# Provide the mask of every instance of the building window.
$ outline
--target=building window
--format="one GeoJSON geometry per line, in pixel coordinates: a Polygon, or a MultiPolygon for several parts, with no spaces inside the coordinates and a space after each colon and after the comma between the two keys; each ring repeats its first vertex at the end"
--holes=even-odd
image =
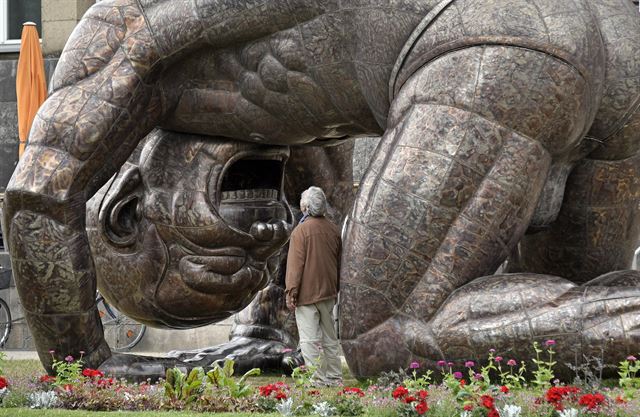
{"type": "Polygon", "coordinates": [[[20,48],[20,41],[23,23],[30,21],[36,23],[38,31],[41,34],[42,27],[41,22],[41,0],[0,0],[0,52],[18,52],[20,48]]]}

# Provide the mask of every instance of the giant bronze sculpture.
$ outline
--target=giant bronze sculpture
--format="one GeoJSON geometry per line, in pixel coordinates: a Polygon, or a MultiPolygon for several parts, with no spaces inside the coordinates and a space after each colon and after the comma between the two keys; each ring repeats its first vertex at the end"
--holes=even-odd
{"type": "MultiPolygon", "coordinates": [[[[113,357],[102,336],[94,301],[96,270],[89,253],[84,214],[87,200],[110,179],[149,132],[179,132],[264,145],[265,160],[284,152],[267,146],[330,145],[362,135],[383,136],[350,214],[343,254],[341,306],[343,349],[355,375],[370,375],[420,359],[432,365],[436,360],[479,357],[490,347],[516,355],[525,354],[531,341],[553,336],[562,346],[561,361],[598,353],[610,362],[640,349],[640,275],[628,268],[638,235],[638,152],[640,116],[640,19],[628,0],[343,0],[233,1],[211,0],[103,0],[91,8],[72,34],[53,78],[53,93],[36,116],[27,151],[7,188],[4,217],[18,289],[43,363],[50,367],[49,348],[63,355],[85,350],[88,365],[110,369],[137,359],[113,357]],[[509,255],[512,274],[489,276],[509,255]]],[[[180,326],[184,319],[198,325],[242,308],[267,280],[268,271],[292,224],[277,192],[257,193],[263,205],[235,209],[231,192],[223,209],[223,189],[209,186],[197,175],[192,188],[178,194],[153,188],[153,184],[169,185],[178,178],[148,178],[144,205],[125,200],[114,203],[113,240],[153,240],[168,269],[154,293],[159,323],[180,326]],[[147,236],[129,232],[139,223],[117,223],[117,216],[136,207],[138,219],[147,219],[147,236]],[[170,299],[187,286],[190,298],[170,299]]],[[[235,153],[212,145],[209,151],[218,165],[235,153]]],[[[134,303],[147,303],[145,282],[133,284],[134,303]]],[[[167,177],[181,168],[167,166],[167,177]]],[[[245,165],[249,177],[254,165],[245,165]]]]}

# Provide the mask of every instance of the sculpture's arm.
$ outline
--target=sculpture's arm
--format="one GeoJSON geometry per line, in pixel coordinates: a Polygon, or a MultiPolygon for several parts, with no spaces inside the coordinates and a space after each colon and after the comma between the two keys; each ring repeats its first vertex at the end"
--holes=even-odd
{"type": "Polygon", "coordinates": [[[27,149],[16,169],[6,191],[5,221],[16,284],[39,355],[44,365],[50,370],[51,357],[48,351],[53,349],[58,359],[84,351],[86,366],[96,367],[111,355],[104,338],[95,303],[96,280],[85,229],[85,202],[123,163],[141,138],[155,126],[162,113],[160,96],[152,81],[154,69],[159,60],[158,51],[136,0],[125,1],[104,1],[92,7],[74,31],[62,55],[52,83],[53,93],[39,110],[31,130],[27,149]]]}
{"type": "Polygon", "coordinates": [[[434,341],[428,323],[453,291],[480,276],[492,273],[522,236],[532,215],[553,159],[563,157],[578,143],[589,124],[589,86],[579,71],[565,61],[538,51],[508,46],[476,46],[449,52],[426,64],[409,78],[394,100],[387,130],[362,184],[348,229],[343,253],[341,322],[344,351],[352,371],[361,376],[407,365],[414,358],[443,359],[442,351],[434,341]]]}
{"type": "Polygon", "coordinates": [[[311,1],[306,0],[270,1],[243,0],[233,1],[204,0],[144,0],[145,15],[150,27],[156,38],[162,54],[167,57],[186,47],[205,43],[216,48],[229,46],[261,38],[314,18],[337,7],[335,2],[311,1]]]}

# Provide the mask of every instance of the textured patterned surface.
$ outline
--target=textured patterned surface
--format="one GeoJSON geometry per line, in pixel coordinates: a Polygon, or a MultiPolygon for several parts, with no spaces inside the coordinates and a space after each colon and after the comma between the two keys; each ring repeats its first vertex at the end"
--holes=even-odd
{"type": "MultiPolygon", "coordinates": [[[[218,180],[238,151],[252,147],[336,143],[355,136],[383,136],[359,192],[346,231],[342,276],[342,332],[346,357],[355,375],[369,375],[419,360],[474,358],[489,347],[524,356],[531,340],[553,336],[565,347],[563,361],[604,348],[606,360],[613,361],[638,348],[636,307],[640,301],[637,272],[607,272],[628,267],[637,235],[638,191],[636,161],[640,115],[640,22],[635,8],[626,0],[495,0],[291,0],[283,2],[208,0],[105,0],[92,7],[69,40],[53,79],[54,92],[37,115],[27,151],[8,186],[5,210],[17,283],[44,364],[49,365],[48,348],[65,354],[88,351],[88,364],[95,367],[109,358],[92,303],[98,270],[124,309],[146,321],[178,327],[213,320],[244,306],[265,282],[270,256],[285,239],[286,205],[273,199],[274,191],[246,184],[271,178],[276,167],[256,162],[239,170],[230,189],[218,180]],[[84,214],[87,200],[122,166],[122,171],[96,212],[100,227],[91,228],[92,239],[110,242],[89,256],[84,214]],[[519,273],[485,278],[511,254],[511,269],[519,273]],[[125,164],[140,140],[158,126],[143,149],[125,164]]],[[[343,169],[352,152],[349,145],[334,152],[292,151],[292,173],[328,187],[338,179],[332,199],[339,213],[348,209],[350,172],[343,169]]],[[[135,359],[111,358],[105,366],[125,370],[135,359]]],[[[299,193],[304,181],[286,180],[289,189],[299,193]]],[[[254,151],[269,156],[268,147],[254,151]]]]}

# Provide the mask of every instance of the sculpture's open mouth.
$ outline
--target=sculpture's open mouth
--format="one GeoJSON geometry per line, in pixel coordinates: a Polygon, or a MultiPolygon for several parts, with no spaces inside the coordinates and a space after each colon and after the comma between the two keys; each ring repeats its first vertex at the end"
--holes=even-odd
{"type": "MultiPolygon", "coordinates": [[[[276,222],[291,223],[292,217],[283,192],[284,170],[289,153],[287,148],[270,148],[257,151],[241,152],[231,157],[220,172],[217,182],[218,213],[228,226],[240,232],[249,233],[254,229],[252,236],[256,239],[263,250],[272,244],[274,252],[283,245],[281,237],[275,236],[271,239],[266,230],[276,222]],[[265,223],[265,233],[256,234],[255,226],[265,223]]],[[[179,269],[183,282],[196,291],[211,294],[230,293],[250,290],[258,287],[263,277],[264,259],[253,259],[245,248],[226,247],[221,249],[202,249],[195,252],[179,255],[179,269]]]]}
{"type": "Polygon", "coordinates": [[[228,203],[236,201],[246,201],[267,200],[276,201],[281,199],[285,162],[288,155],[284,152],[272,152],[261,155],[243,155],[227,166],[223,173],[220,189],[221,203],[228,203]]]}
{"type": "Polygon", "coordinates": [[[222,173],[219,185],[219,212],[224,221],[230,226],[247,233],[255,222],[268,222],[280,220],[287,220],[289,216],[283,192],[284,169],[288,154],[287,148],[277,148],[259,153],[250,152],[238,154],[228,162],[222,173]]]}

